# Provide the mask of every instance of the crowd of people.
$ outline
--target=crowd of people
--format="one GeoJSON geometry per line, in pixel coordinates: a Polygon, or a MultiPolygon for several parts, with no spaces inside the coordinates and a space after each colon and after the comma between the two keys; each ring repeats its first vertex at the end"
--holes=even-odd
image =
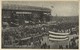
{"type": "Polygon", "coordinates": [[[21,40],[19,39],[30,37],[36,37],[36,36],[44,34],[44,30],[43,27],[31,28],[26,28],[22,26],[23,27],[11,27],[13,28],[9,27],[7,28],[9,29],[3,29],[2,31],[2,35],[3,45],[12,45],[16,44],[21,40]]]}
{"type": "MultiPolygon", "coordinates": [[[[34,48],[36,48],[49,49],[50,47],[50,45],[48,45],[45,43],[41,45],[41,41],[43,41],[42,35],[43,37],[44,33],[48,33],[48,29],[47,31],[44,27],[36,27],[36,26],[31,28],[29,27],[25,27],[22,26],[18,27],[11,27],[13,28],[9,27],[7,27],[9,28],[4,30],[3,28],[2,33],[2,45],[4,48],[4,45],[18,45],[22,46],[23,45],[27,45],[27,47],[30,46],[34,48]],[[26,37],[31,37],[31,38],[27,40],[21,41],[22,38],[28,38],[26,37]],[[5,32],[5,30],[6,30],[6,31],[5,32]],[[25,42],[24,43],[24,41],[25,41],[25,42]]],[[[76,38],[74,38],[70,40],[70,44],[65,46],[67,47],[65,48],[76,48],[77,50],[78,46],[76,42],[76,38]]],[[[61,45],[58,46],[60,47],[58,48],[63,49],[63,46],[61,45]]],[[[50,28],[49,27],[49,29],[50,29],[50,28]]],[[[78,39],[78,38],[77,37],[77,39],[78,39]]]]}
{"type": "MultiPolygon", "coordinates": [[[[68,49],[78,49],[78,41],[76,44],[76,40],[80,40],[77,38],[73,37],[69,42],[69,44],[65,46],[67,50],[68,49]]],[[[63,49],[65,48],[61,45],[59,45],[59,49],[63,49]]]]}

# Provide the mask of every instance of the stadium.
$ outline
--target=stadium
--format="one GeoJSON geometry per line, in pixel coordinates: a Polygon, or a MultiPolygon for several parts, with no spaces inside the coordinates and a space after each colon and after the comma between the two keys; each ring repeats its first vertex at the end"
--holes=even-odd
{"type": "Polygon", "coordinates": [[[51,14],[51,10],[50,8],[42,7],[30,6],[26,5],[12,4],[2,4],[2,48],[24,48],[33,49],[31,48],[36,49],[78,49],[79,38],[78,34],[79,35],[79,19],[78,15],[77,17],[60,17],[56,15],[57,16],[52,16],[51,14]]]}

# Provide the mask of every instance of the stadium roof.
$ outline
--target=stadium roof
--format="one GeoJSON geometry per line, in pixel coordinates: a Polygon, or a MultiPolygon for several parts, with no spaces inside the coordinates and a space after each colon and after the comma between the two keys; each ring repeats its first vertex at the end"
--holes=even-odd
{"type": "Polygon", "coordinates": [[[17,10],[30,11],[41,11],[46,12],[50,12],[52,11],[48,8],[40,7],[31,6],[23,5],[11,4],[2,4],[2,9],[5,10],[17,10]]]}

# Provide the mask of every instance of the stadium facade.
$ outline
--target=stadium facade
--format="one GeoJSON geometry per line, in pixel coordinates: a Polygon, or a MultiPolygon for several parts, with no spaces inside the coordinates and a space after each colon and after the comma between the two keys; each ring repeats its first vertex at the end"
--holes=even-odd
{"type": "Polygon", "coordinates": [[[37,23],[41,23],[47,21],[46,15],[47,16],[49,17],[51,14],[51,10],[47,8],[39,7],[30,6],[24,5],[8,4],[3,4],[2,9],[2,20],[3,22],[7,22],[12,26],[11,24],[20,25],[24,24],[25,23],[31,23],[29,22],[35,23],[33,22],[37,23]],[[46,19],[45,20],[45,18],[46,18],[46,19]]]}

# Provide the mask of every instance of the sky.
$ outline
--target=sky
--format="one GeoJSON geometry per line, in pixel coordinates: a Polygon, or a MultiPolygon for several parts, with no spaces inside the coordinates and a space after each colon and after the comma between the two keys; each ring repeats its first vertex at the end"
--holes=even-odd
{"type": "Polygon", "coordinates": [[[26,5],[31,6],[42,7],[46,7],[50,9],[51,9],[51,15],[56,16],[57,13],[57,16],[78,16],[79,14],[78,10],[79,12],[79,7],[77,6],[79,6],[77,1],[5,1],[1,3],[4,4],[8,4],[6,3],[13,4],[26,5]]]}

